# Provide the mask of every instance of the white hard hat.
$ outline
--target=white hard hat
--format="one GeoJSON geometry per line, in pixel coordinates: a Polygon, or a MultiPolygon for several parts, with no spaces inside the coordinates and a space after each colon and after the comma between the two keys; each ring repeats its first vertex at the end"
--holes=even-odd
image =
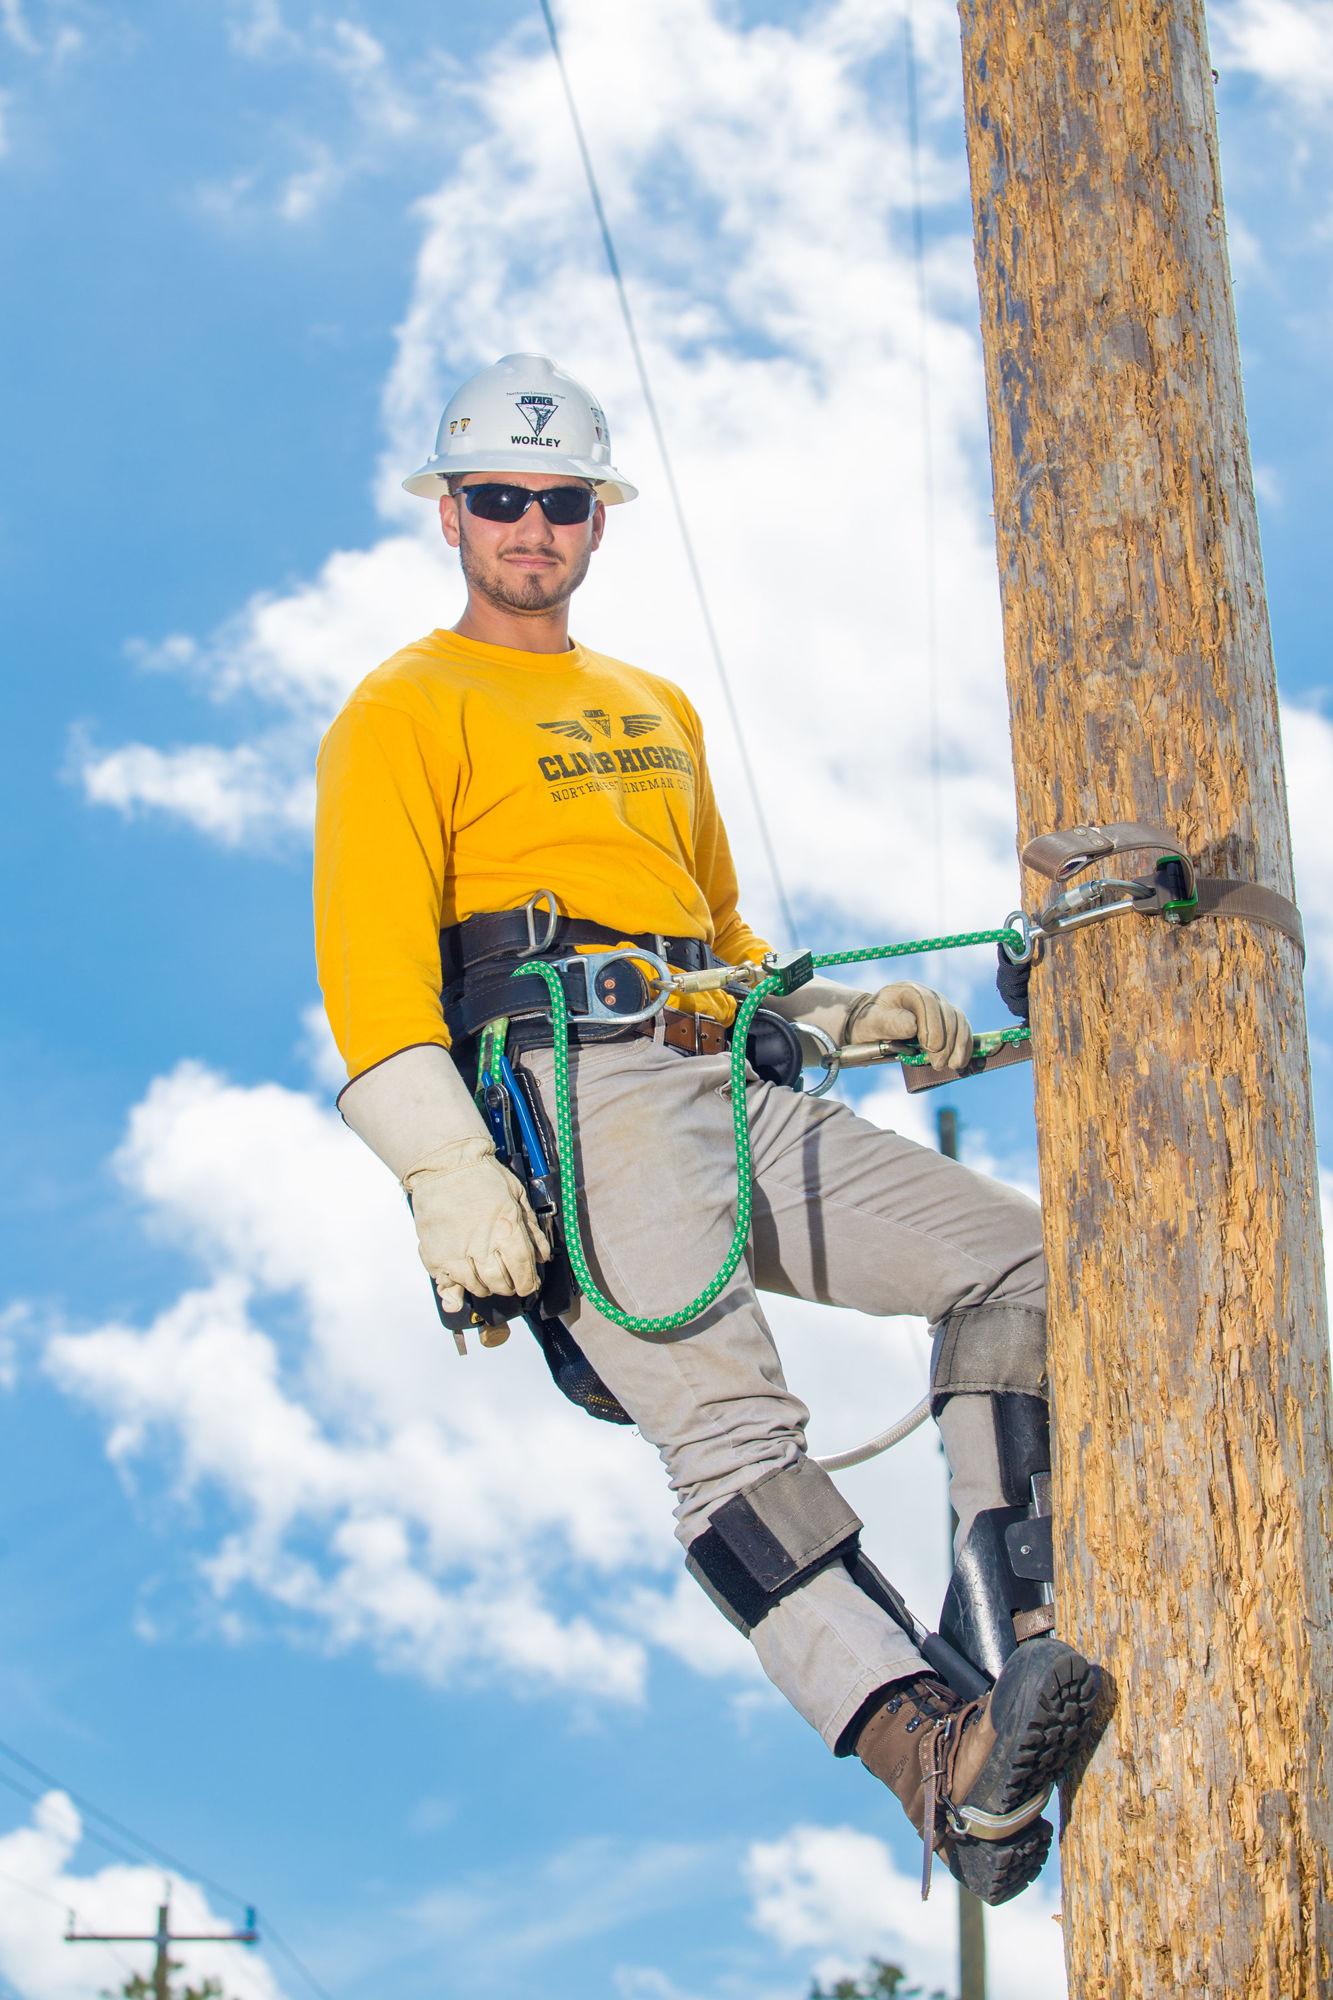
{"type": "Polygon", "coordinates": [[[545,356],[511,354],[470,378],[453,396],[441,417],[434,457],[402,483],[407,492],[430,499],[439,498],[450,475],[468,472],[536,472],[570,475],[596,484],[598,500],[610,504],[632,500],[639,491],[611,467],[609,431],[604,414],[588,390],[545,356]]]}

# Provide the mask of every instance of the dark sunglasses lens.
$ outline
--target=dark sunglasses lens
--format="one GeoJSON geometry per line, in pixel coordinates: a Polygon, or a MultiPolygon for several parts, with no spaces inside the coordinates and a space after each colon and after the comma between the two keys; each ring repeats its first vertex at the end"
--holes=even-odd
{"type": "Polygon", "coordinates": [[[587,521],[595,503],[595,495],[591,490],[581,487],[559,487],[541,492],[537,497],[548,521],[554,525],[570,525],[587,521]]]}
{"type": "Polygon", "coordinates": [[[521,518],[534,497],[529,490],[520,487],[488,483],[462,489],[461,497],[465,500],[469,513],[484,519],[502,523],[513,523],[521,518]]]}

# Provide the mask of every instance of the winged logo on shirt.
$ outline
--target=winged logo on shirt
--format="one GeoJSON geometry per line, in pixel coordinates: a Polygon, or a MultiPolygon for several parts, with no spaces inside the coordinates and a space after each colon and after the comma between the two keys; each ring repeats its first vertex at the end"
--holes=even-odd
{"type": "MultiPolygon", "coordinates": [[[[605,709],[591,708],[582,711],[583,721],[573,718],[543,722],[538,725],[542,729],[580,742],[591,743],[594,738],[588,724],[608,738],[612,735],[612,721],[605,709]]],[[[661,728],[662,718],[660,714],[641,713],[620,716],[624,735],[632,739],[651,733],[661,728]]]]}

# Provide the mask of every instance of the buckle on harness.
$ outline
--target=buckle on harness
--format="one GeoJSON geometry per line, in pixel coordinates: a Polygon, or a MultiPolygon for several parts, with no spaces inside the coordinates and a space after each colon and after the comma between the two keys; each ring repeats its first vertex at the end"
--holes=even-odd
{"type": "Polygon", "coordinates": [[[554,892],[540,888],[529,900],[524,909],[528,943],[526,949],[518,954],[521,961],[540,955],[549,949],[554,940],[559,918],[558,904],[554,892]],[[536,917],[537,907],[544,899],[547,906],[545,933],[539,941],[536,934],[536,917]]]}
{"type": "Polygon", "coordinates": [[[662,1011],[672,990],[673,976],[664,958],[638,945],[606,951],[577,954],[549,961],[559,976],[566,995],[570,1019],[624,1026],[651,1019],[662,1011]],[[646,991],[653,995],[645,1006],[624,1007],[615,969],[622,964],[632,968],[633,978],[629,985],[634,999],[646,991]],[[655,976],[650,982],[640,968],[651,967],[655,976]]]}

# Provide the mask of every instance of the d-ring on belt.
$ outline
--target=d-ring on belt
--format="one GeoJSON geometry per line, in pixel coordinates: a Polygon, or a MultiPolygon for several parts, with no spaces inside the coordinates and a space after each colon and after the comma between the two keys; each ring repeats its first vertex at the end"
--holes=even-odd
{"type": "Polygon", "coordinates": [[[1200,877],[1174,835],[1161,827],[1139,822],[1118,822],[1105,827],[1089,824],[1041,835],[1028,843],[1022,851],[1022,864],[1062,885],[1096,862],[1120,854],[1155,849],[1161,854],[1152,874],[1131,879],[1101,878],[1062,891],[1034,919],[1016,910],[1007,921],[1023,935],[1025,950],[1019,955],[1006,945],[1006,954],[1017,964],[1031,959],[1039,941],[1123,911],[1163,915],[1167,921],[1182,926],[1205,916],[1236,917],[1276,929],[1295,943],[1304,962],[1305,950],[1302,921],[1296,904],[1280,893],[1260,885],[1222,877],[1200,877]]]}

